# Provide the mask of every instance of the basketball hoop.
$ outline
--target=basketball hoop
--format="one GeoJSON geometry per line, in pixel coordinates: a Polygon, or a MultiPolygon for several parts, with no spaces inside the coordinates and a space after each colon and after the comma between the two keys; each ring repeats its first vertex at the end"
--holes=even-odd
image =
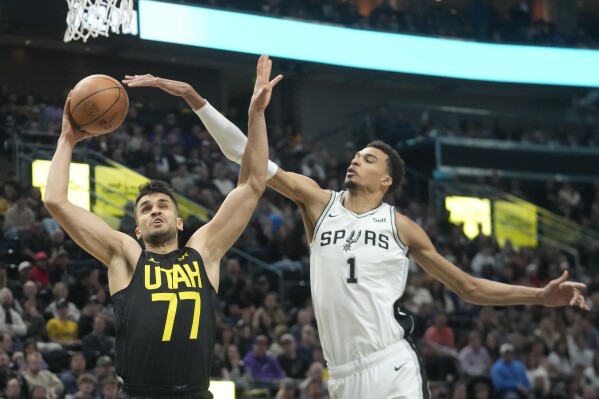
{"type": "Polygon", "coordinates": [[[69,10],[67,16],[67,28],[64,38],[64,42],[81,39],[86,42],[89,37],[108,36],[110,31],[119,34],[121,29],[126,30],[130,29],[131,22],[134,14],[133,9],[133,0],[67,0],[69,10]]]}

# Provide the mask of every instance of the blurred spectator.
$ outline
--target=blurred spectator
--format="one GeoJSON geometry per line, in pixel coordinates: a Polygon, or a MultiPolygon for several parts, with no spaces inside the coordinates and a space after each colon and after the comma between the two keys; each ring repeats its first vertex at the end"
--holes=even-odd
{"type": "Polygon", "coordinates": [[[224,364],[224,369],[222,373],[223,378],[234,382],[237,391],[242,391],[250,387],[250,374],[246,371],[244,363],[241,358],[239,350],[236,345],[228,345],[226,348],[226,352],[224,364]]]}
{"type": "Polygon", "coordinates": [[[20,231],[28,229],[35,219],[35,213],[27,205],[27,196],[23,194],[18,197],[18,198],[8,209],[5,214],[3,229],[6,237],[17,237],[20,231]]]}
{"type": "Polygon", "coordinates": [[[434,324],[427,329],[424,335],[423,342],[423,355],[428,377],[434,381],[445,380],[449,374],[457,377],[456,359],[458,355],[454,347],[455,341],[453,329],[447,325],[447,316],[443,313],[438,312],[435,316],[434,324]]]}
{"type": "Polygon", "coordinates": [[[240,263],[238,258],[226,258],[224,270],[225,272],[221,279],[218,292],[220,297],[225,297],[229,292],[236,284],[240,278],[242,274],[240,263]]]}
{"type": "Polygon", "coordinates": [[[7,211],[13,202],[17,199],[18,195],[17,196],[16,182],[7,181],[2,184],[2,192],[0,195],[0,219],[4,219],[7,211]]]}
{"type": "Polygon", "coordinates": [[[40,205],[37,209],[38,209],[38,217],[42,224],[45,231],[49,237],[53,237],[56,232],[63,232],[57,221],[53,218],[51,216],[47,210],[44,205],[40,205]]]}
{"type": "Polygon", "coordinates": [[[100,356],[96,362],[96,366],[93,374],[97,377],[98,381],[102,381],[108,378],[117,378],[115,371],[113,363],[112,358],[108,356],[100,356]]]}
{"type": "Polygon", "coordinates": [[[275,399],[296,399],[296,389],[295,384],[293,379],[286,377],[281,380],[279,384],[279,389],[277,392],[275,399]]]}
{"type": "Polygon", "coordinates": [[[475,330],[469,332],[468,337],[468,344],[459,352],[458,357],[461,370],[467,377],[472,377],[488,375],[490,369],[492,364],[491,359],[486,348],[482,344],[482,340],[479,332],[475,330]]]}
{"type": "Polygon", "coordinates": [[[68,268],[70,259],[69,256],[69,252],[64,249],[65,248],[60,248],[56,253],[51,262],[50,267],[50,283],[53,285],[58,282],[62,282],[67,284],[71,284],[74,280],[74,279],[68,268]]]}
{"type": "Polygon", "coordinates": [[[99,395],[94,393],[97,387],[98,381],[94,375],[88,373],[84,373],[78,377],[77,382],[77,391],[74,393],[65,395],[65,399],[98,399],[99,395]]]}
{"type": "Polygon", "coordinates": [[[467,385],[466,381],[462,380],[458,380],[452,385],[451,389],[451,393],[450,398],[453,399],[467,399],[467,385]]]}
{"type": "Polygon", "coordinates": [[[298,347],[298,354],[306,359],[311,363],[314,359],[313,358],[313,353],[319,344],[317,331],[312,325],[308,324],[302,327],[301,331],[301,335],[298,347]]]}
{"type": "Polygon", "coordinates": [[[84,336],[90,333],[93,329],[94,320],[97,315],[102,314],[102,306],[99,300],[96,295],[92,295],[87,303],[82,310],[81,313],[78,324],[78,330],[81,335],[84,336]]]}
{"type": "Polygon", "coordinates": [[[0,291],[0,334],[9,334],[11,338],[24,337],[27,332],[27,328],[21,316],[13,307],[13,295],[9,288],[2,288],[0,291]]]}
{"type": "Polygon", "coordinates": [[[118,382],[115,378],[108,377],[100,382],[101,388],[101,399],[116,399],[117,397],[119,387],[118,386],[118,382]]]}
{"type": "Polygon", "coordinates": [[[22,318],[27,328],[27,332],[26,337],[35,339],[37,341],[47,341],[46,326],[46,321],[39,311],[36,298],[29,298],[23,304],[23,311],[22,318]]]}
{"type": "Polygon", "coordinates": [[[34,261],[33,267],[30,273],[30,278],[34,281],[39,284],[40,288],[45,289],[49,289],[50,285],[49,264],[49,258],[47,253],[43,251],[40,251],[35,253],[33,257],[34,261]]]}
{"type": "Polygon", "coordinates": [[[99,314],[94,317],[93,331],[82,338],[82,347],[88,364],[95,364],[97,360],[100,356],[114,356],[114,338],[107,336],[106,332],[107,328],[106,323],[106,318],[103,314],[99,314]]]}
{"type": "Polygon", "coordinates": [[[24,229],[21,234],[20,240],[21,250],[22,254],[29,259],[35,259],[35,256],[40,252],[48,254],[52,252],[52,240],[50,235],[44,229],[41,222],[35,221],[29,225],[28,229],[24,229]]]}
{"type": "Polygon", "coordinates": [[[298,353],[296,340],[292,334],[286,333],[280,337],[279,341],[283,351],[277,358],[287,377],[298,379],[304,378],[310,365],[309,361],[298,353]]]}
{"type": "Polygon", "coordinates": [[[321,398],[328,390],[326,381],[324,381],[323,377],[324,369],[323,365],[319,362],[313,362],[310,366],[307,373],[306,379],[300,383],[298,387],[300,391],[300,399],[306,399],[321,398]]]}
{"type": "Polygon", "coordinates": [[[276,359],[267,353],[269,342],[268,338],[264,335],[259,335],[255,338],[252,350],[246,354],[243,360],[244,365],[249,372],[252,378],[255,387],[259,387],[270,388],[274,386],[284,377],[284,373],[280,365],[276,359]]]}
{"type": "Polygon", "coordinates": [[[572,364],[568,350],[567,342],[566,342],[565,338],[562,338],[556,342],[552,350],[548,356],[548,360],[557,375],[554,376],[554,379],[561,379],[571,374],[572,368],[572,364]]]}
{"type": "Polygon", "coordinates": [[[51,392],[60,398],[64,391],[64,386],[61,380],[53,373],[47,370],[42,370],[42,355],[38,352],[33,352],[28,354],[26,359],[27,363],[27,370],[23,373],[31,390],[32,395],[34,391],[34,387],[43,387],[50,392],[51,392]]]}
{"type": "Polygon", "coordinates": [[[98,270],[91,269],[86,267],[78,269],[76,282],[69,288],[70,295],[69,300],[75,304],[78,309],[83,309],[90,297],[95,294],[99,287],[98,278],[98,270]]]}
{"type": "Polygon", "coordinates": [[[65,371],[60,374],[60,378],[64,386],[64,392],[67,394],[75,394],[78,390],[78,386],[77,381],[80,376],[85,372],[86,368],[86,361],[84,355],[80,352],[74,352],[71,356],[69,369],[65,371]]]}
{"type": "Polygon", "coordinates": [[[47,323],[46,328],[49,339],[52,342],[58,343],[66,349],[72,349],[80,347],[81,342],[78,333],[78,327],[76,323],[68,318],[68,303],[66,299],[60,299],[56,304],[56,308],[57,316],[50,319],[47,323]]]}
{"type": "Polygon", "coordinates": [[[24,396],[24,388],[21,384],[18,378],[13,377],[7,380],[6,386],[3,391],[5,399],[22,399],[24,396]]]}
{"type": "Polygon", "coordinates": [[[69,292],[67,286],[64,282],[60,281],[55,283],[52,289],[52,292],[54,296],[54,300],[46,307],[45,312],[53,317],[58,317],[57,306],[58,301],[66,301],[67,305],[68,311],[67,315],[68,319],[78,322],[80,317],[80,312],[74,303],[68,301],[69,292]]]}
{"type": "Polygon", "coordinates": [[[582,332],[577,332],[572,335],[567,335],[568,350],[573,367],[580,365],[583,369],[591,366],[593,357],[593,350],[588,348],[586,338],[582,332]]]}
{"type": "Polygon", "coordinates": [[[491,377],[496,393],[498,399],[522,399],[526,398],[530,391],[530,384],[526,375],[524,367],[522,363],[514,359],[514,347],[511,343],[506,343],[501,346],[500,351],[501,358],[496,361],[492,367],[491,372],[491,377]]]}
{"type": "Polygon", "coordinates": [[[543,342],[550,351],[561,338],[561,334],[555,330],[555,326],[553,321],[549,318],[543,318],[539,323],[537,328],[534,331],[535,336],[539,337],[543,342]]]}
{"type": "Polygon", "coordinates": [[[8,285],[11,290],[14,294],[15,297],[20,298],[24,298],[24,284],[30,280],[30,275],[32,267],[32,263],[28,261],[22,261],[18,266],[18,278],[15,280],[11,280],[8,285]]]}
{"type": "Polygon", "coordinates": [[[36,385],[31,387],[30,392],[29,398],[32,399],[49,399],[56,398],[55,392],[54,392],[43,386],[36,385]]]}

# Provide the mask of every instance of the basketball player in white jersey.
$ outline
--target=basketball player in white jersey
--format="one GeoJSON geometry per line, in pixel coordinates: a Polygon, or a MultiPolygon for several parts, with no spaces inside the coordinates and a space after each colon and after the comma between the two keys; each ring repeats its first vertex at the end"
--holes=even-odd
{"type": "MultiPolygon", "coordinates": [[[[329,370],[329,388],[332,399],[360,398],[429,398],[429,393],[425,374],[409,335],[413,327],[411,318],[397,306],[406,286],[408,267],[408,252],[426,272],[458,294],[464,301],[481,305],[508,305],[527,304],[553,306],[573,305],[587,310],[581,290],[585,288],[583,284],[567,281],[567,272],[541,289],[503,284],[470,276],[438,254],[430,240],[421,227],[382,201],[385,194],[401,185],[404,172],[403,162],[395,150],[380,140],[357,152],[347,170],[345,181],[346,190],[339,192],[323,189],[310,178],[283,170],[269,162],[267,185],[294,201],[300,208],[311,249],[311,292],[322,346],[329,370]]],[[[128,82],[131,87],[152,86],[183,98],[190,104],[201,104],[200,108],[192,106],[227,158],[238,163],[245,151],[246,139],[242,132],[212,107],[189,84],[145,75],[128,82]]]]}

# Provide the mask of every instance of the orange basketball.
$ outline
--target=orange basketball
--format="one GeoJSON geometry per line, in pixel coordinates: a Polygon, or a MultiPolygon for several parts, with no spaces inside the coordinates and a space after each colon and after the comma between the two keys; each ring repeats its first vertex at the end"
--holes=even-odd
{"type": "Polygon", "coordinates": [[[110,76],[97,74],[89,76],[80,81],[74,88],[71,94],[70,110],[72,118],[78,128],[82,129],[94,135],[100,135],[110,133],[119,127],[123,122],[128,112],[129,106],[129,100],[126,92],[120,82],[110,76]]]}

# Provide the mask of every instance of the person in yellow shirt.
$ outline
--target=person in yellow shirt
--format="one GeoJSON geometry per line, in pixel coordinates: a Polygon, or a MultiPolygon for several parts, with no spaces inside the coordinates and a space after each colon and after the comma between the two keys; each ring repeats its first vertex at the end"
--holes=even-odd
{"type": "Polygon", "coordinates": [[[63,348],[72,348],[80,346],[81,342],[78,335],[78,324],[68,318],[68,301],[65,299],[59,299],[56,304],[56,310],[57,316],[49,320],[46,325],[46,331],[51,342],[57,343],[63,346],[63,348]]]}

